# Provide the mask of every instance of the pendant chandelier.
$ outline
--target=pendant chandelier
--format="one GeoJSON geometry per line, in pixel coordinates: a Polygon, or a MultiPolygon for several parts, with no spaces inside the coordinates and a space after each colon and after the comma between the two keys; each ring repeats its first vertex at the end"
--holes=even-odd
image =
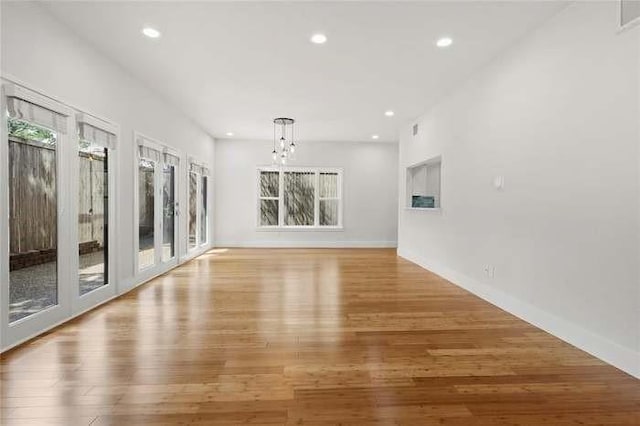
{"type": "Polygon", "coordinates": [[[277,118],[273,120],[274,129],[274,133],[272,157],[272,161],[274,165],[280,164],[281,165],[286,165],[287,161],[290,160],[295,152],[296,146],[294,140],[294,126],[295,120],[291,118],[277,118]],[[278,140],[278,135],[280,136],[278,140]]]}

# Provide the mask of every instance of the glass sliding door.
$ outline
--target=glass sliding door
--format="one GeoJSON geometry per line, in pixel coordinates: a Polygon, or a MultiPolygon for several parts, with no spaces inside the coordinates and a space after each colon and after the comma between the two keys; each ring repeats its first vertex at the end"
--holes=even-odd
{"type": "Polygon", "coordinates": [[[188,191],[189,191],[188,220],[188,247],[190,250],[196,248],[197,246],[198,204],[198,174],[194,172],[189,172],[188,191]]]}
{"type": "Polygon", "coordinates": [[[9,323],[23,319],[58,304],[59,295],[58,278],[58,136],[56,132],[27,121],[8,118],[8,167],[9,221],[9,323]]]}
{"type": "Polygon", "coordinates": [[[138,269],[145,269],[155,264],[155,225],[156,197],[155,190],[156,186],[155,179],[155,170],[156,162],[142,158],[138,162],[138,269]]]}
{"type": "Polygon", "coordinates": [[[175,193],[176,191],[175,166],[167,164],[163,166],[163,196],[162,200],[163,220],[162,262],[166,262],[176,257],[175,243],[176,239],[176,200],[175,193]]]}
{"type": "Polygon", "coordinates": [[[108,284],[108,257],[109,239],[108,224],[109,220],[108,159],[108,150],[91,142],[81,139],[79,146],[79,167],[78,230],[79,276],[79,292],[81,296],[108,284]]]}

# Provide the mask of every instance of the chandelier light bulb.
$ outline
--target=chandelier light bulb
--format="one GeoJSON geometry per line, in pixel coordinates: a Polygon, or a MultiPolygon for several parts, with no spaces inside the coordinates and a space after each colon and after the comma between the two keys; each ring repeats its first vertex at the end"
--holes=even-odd
{"type": "Polygon", "coordinates": [[[286,163],[288,158],[293,158],[293,154],[295,147],[293,139],[294,133],[294,126],[295,120],[291,118],[282,117],[273,119],[273,149],[272,154],[274,165],[279,163],[283,165],[286,163]]]}

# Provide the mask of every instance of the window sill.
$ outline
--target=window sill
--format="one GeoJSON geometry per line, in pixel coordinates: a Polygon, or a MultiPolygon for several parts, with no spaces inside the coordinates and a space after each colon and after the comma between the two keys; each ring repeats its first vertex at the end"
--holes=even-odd
{"type": "Polygon", "coordinates": [[[318,227],[314,226],[304,227],[290,227],[282,226],[264,227],[258,226],[255,231],[262,232],[340,232],[344,231],[344,226],[330,226],[318,227]]]}
{"type": "Polygon", "coordinates": [[[423,207],[424,208],[416,207],[405,207],[405,210],[414,211],[425,211],[440,212],[441,210],[441,208],[437,208],[423,207]]]}

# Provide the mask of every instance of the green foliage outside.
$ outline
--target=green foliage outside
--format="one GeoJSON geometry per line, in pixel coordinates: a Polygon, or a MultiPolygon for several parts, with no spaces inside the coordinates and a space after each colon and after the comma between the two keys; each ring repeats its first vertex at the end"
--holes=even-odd
{"type": "Polygon", "coordinates": [[[39,142],[44,144],[55,145],[56,141],[56,134],[50,130],[34,125],[28,122],[8,117],[8,127],[9,135],[26,140],[39,142]]]}

